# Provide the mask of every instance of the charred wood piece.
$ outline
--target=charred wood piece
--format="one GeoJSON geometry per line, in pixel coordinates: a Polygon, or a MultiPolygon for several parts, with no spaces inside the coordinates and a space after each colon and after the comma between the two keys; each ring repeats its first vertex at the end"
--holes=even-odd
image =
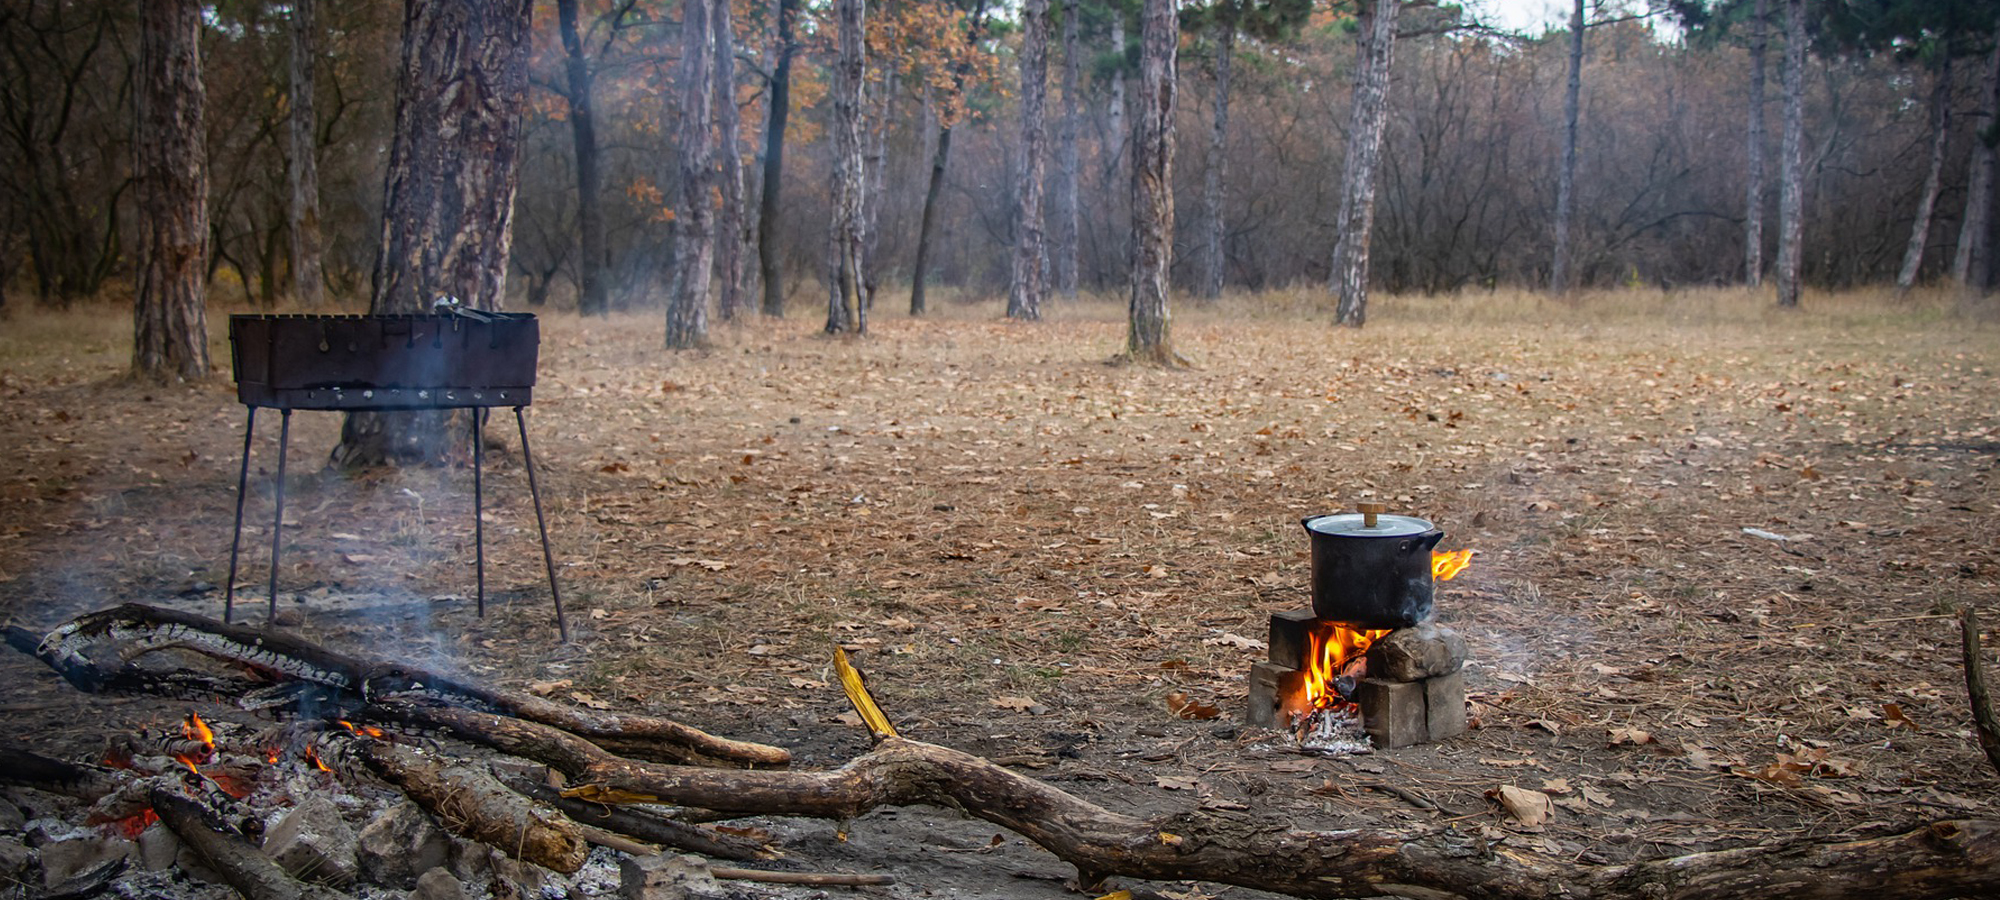
{"type": "Polygon", "coordinates": [[[567,798],[557,789],[520,775],[502,775],[500,780],[510,788],[532,799],[553,807],[580,824],[654,844],[722,859],[745,860],[768,858],[773,855],[766,846],[748,838],[714,831],[664,816],[656,815],[629,807],[567,798]]]}
{"type": "Polygon", "coordinates": [[[205,863],[248,900],[331,900],[346,896],[329,890],[305,885],[295,880],[266,855],[239,837],[217,831],[210,827],[198,805],[168,789],[155,788],[150,795],[150,803],[164,825],[205,863]]]}
{"type": "Polygon", "coordinates": [[[129,773],[108,767],[66,762],[19,749],[0,748],[0,785],[26,787],[86,801],[94,802],[116,791],[133,777],[129,773]]]}

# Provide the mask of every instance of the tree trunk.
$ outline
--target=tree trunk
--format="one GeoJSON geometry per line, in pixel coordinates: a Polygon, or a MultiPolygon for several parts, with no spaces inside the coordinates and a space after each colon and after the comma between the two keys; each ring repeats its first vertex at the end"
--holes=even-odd
{"type": "Polygon", "coordinates": [[[760,272],[763,290],[761,310],[764,315],[778,317],[784,314],[784,285],[777,258],[776,231],[780,208],[785,130],[789,114],[790,75],[793,57],[797,49],[794,32],[802,0],[779,0],[776,29],[777,52],[770,83],[769,110],[765,137],[757,238],[760,272]]]}
{"type": "Polygon", "coordinates": [[[985,25],[986,5],[984,0],[978,0],[968,18],[963,54],[953,65],[950,87],[939,101],[939,133],[928,181],[913,264],[910,316],[923,316],[927,311],[925,292],[936,210],[950,154],[954,126],[964,115],[963,99],[966,80],[971,70],[972,54],[979,53],[978,44],[985,25]]]}
{"type": "Polygon", "coordinates": [[[1204,269],[1200,296],[1208,301],[1218,298],[1222,290],[1226,265],[1224,245],[1225,230],[1223,217],[1224,187],[1227,170],[1227,138],[1232,60],[1236,35],[1235,21],[1231,18],[1219,24],[1216,50],[1213,118],[1207,163],[1204,174],[1204,200],[1207,216],[1204,238],[1204,269]]]}
{"type": "Polygon", "coordinates": [[[863,206],[862,187],[864,176],[861,111],[866,66],[864,41],[865,0],[834,0],[838,50],[834,82],[834,160],[832,193],[835,201],[830,233],[832,286],[826,332],[866,333],[862,298],[863,206]]]}
{"type": "Polygon", "coordinates": [[[315,0],[292,0],[290,32],[289,229],[293,296],[299,305],[311,310],[324,304],[324,283],[316,155],[317,145],[317,120],[314,103],[314,62],[317,58],[316,43],[315,0]]]}
{"type": "Polygon", "coordinates": [[[148,380],[200,379],[209,373],[203,268],[208,226],[204,131],[205,92],[201,75],[200,41],[203,8],[194,0],[150,0],[142,5],[137,101],[138,123],[134,170],[139,190],[139,272],[134,317],[133,372],[148,380]]]}
{"type": "Polygon", "coordinates": [[[1806,34],[1804,0],[1785,0],[1786,45],[1782,78],[1784,98],[1780,170],[1779,244],[1777,264],[1778,306],[1792,309],[1799,305],[1803,224],[1803,107],[1806,34]]]}
{"type": "MultiPolygon", "coordinates": [[[[1105,196],[1114,196],[1117,190],[1131,191],[1130,177],[1124,168],[1132,141],[1129,125],[1129,107],[1125,68],[1122,62],[1110,79],[1106,113],[1107,130],[1101,151],[1103,157],[1102,188],[1105,196]]],[[[1125,12],[1114,4],[1110,12],[1110,43],[1121,61],[1126,58],[1127,38],[1125,12]]],[[[1126,259],[1133,250],[1133,236],[1129,230],[1120,235],[1114,230],[1119,256],[1126,259]]],[[[1130,269],[1127,265],[1126,273],[1129,277],[1130,269]]]]}
{"type": "Polygon", "coordinates": [[[1080,213],[1079,182],[1080,161],[1079,136],[1081,100],[1079,84],[1082,49],[1080,43],[1080,0],[1064,0],[1063,12],[1064,18],[1062,39],[1064,59],[1061,81],[1063,103],[1059,120],[1052,242],[1052,270],[1055,282],[1054,290],[1065,299],[1074,301],[1078,292],[1080,213]]]}
{"type": "Polygon", "coordinates": [[[1574,191],[1579,133],[1581,72],[1583,61],[1585,21],[1585,0],[1574,0],[1570,23],[1567,76],[1564,106],[1564,138],[1558,182],[1558,192],[1554,223],[1554,250],[1550,279],[1550,290],[1557,294],[1565,293],[1570,289],[1572,259],[1571,232],[1575,204],[1574,191]]]}
{"type": "Polygon", "coordinates": [[[1988,286],[1990,277],[1990,241],[1996,159],[1995,145],[2000,141],[2000,98],[2000,41],[1989,54],[1979,96],[1981,126],[1976,131],[1966,202],[1953,269],[1953,278],[1965,295],[1974,297],[1988,286]]]}
{"type": "Polygon", "coordinates": [[[1016,180],[1015,239],[1010,290],[1006,314],[1011,319],[1039,320],[1046,289],[1043,277],[1046,254],[1043,226],[1043,194],[1048,0],[1024,0],[1021,25],[1023,32],[1020,68],[1021,157],[1016,180]]]}
{"type": "Polygon", "coordinates": [[[605,260],[605,239],[601,197],[600,164],[594,122],[593,77],[583,46],[578,26],[577,0],[558,0],[557,7],[560,38],[565,51],[566,98],[575,160],[578,189],[577,221],[579,245],[578,274],[578,313],[585,315],[603,315],[609,312],[602,270],[605,260]]]}
{"type": "Polygon", "coordinates": [[[1768,0],[1755,0],[1749,47],[1751,69],[1746,130],[1746,191],[1744,229],[1745,284],[1753,288],[1761,286],[1763,263],[1763,219],[1765,191],[1764,103],[1768,38],[1768,0]]]}
{"type": "Polygon", "coordinates": [[[1922,263],[1936,203],[1940,190],[1950,130],[1950,100],[1952,73],[1951,56],[1947,53],[1941,55],[1935,71],[1930,107],[1932,138],[1925,180],[1919,197],[1905,254],[1896,281],[1898,295],[1904,294],[1915,285],[1922,263]]]}
{"type": "Polygon", "coordinates": [[[1166,366],[1179,362],[1171,341],[1169,295],[1174,232],[1173,169],[1178,25],[1174,0],[1147,0],[1143,3],[1138,113],[1132,140],[1132,232],[1134,244],[1131,260],[1128,344],[1127,353],[1134,361],[1166,366]]]}
{"type": "Polygon", "coordinates": [[[1358,59],[1349,132],[1349,144],[1343,168],[1341,205],[1336,219],[1338,231],[1331,276],[1338,300],[1336,322],[1351,327],[1362,327],[1366,317],[1369,248],[1375,200],[1375,174],[1379,167],[1381,140],[1386,121],[1387,93],[1399,0],[1365,0],[1360,8],[1361,26],[1357,33],[1358,59]]]}
{"type": "Polygon", "coordinates": [[[724,321],[734,321],[744,303],[743,294],[748,285],[744,258],[747,247],[744,176],[741,153],[740,114],[736,103],[735,54],[731,4],[725,1],[717,4],[711,23],[715,40],[714,107],[718,152],[721,206],[716,223],[717,237],[715,271],[720,282],[718,294],[718,313],[724,321]]]}
{"type": "MultiPolygon", "coordinates": [[[[414,314],[430,312],[434,297],[450,294],[474,309],[499,310],[509,263],[513,202],[518,185],[521,120],[526,91],[532,3],[528,0],[405,0],[394,132],[386,174],[382,236],[373,272],[371,314],[414,314]]],[[[447,416],[429,411],[402,413],[350,413],[333,460],[345,468],[437,461],[456,440],[445,431],[447,416]]]]}
{"type": "Polygon", "coordinates": [[[688,0],[682,4],[682,51],[677,79],[680,88],[678,189],[675,207],[675,272],[667,313],[665,343],[670,350],[698,347],[706,340],[708,297],[714,263],[715,221],[712,204],[714,146],[713,125],[715,58],[714,32],[710,24],[715,6],[728,0],[688,0]]]}
{"type": "Polygon", "coordinates": [[[899,74],[894,67],[887,67],[880,86],[881,100],[875,111],[873,127],[867,128],[867,147],[864,165],[863,215],[862,288],[861,306],[871,311],[880,276],[879,246],[881,212],[888,194],[886,186],[888,142],[895,118],[894,103],[900,91],[899,74]]]}

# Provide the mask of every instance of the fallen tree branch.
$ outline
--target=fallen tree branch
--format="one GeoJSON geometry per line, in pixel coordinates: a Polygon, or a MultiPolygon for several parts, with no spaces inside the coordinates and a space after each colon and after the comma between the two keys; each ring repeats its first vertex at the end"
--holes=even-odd
{"type": "Polygon", "coordinates": [[[744,860],[767,858],[772,855],[762,844],[744,837],[716,832],[662,816],[652,815],[620,806],[563,797],[561,791],[520,776],[502,776],[502,783],[525,796],[554,807],[581,825],[612,832],[650,843],[721,859],[744,860]]]}
{"type": "Polygon", "coordinates": [[[1969,698],[1979,744],[1996,771],[2000,771],[2000,717],[1996,715],[1986,678],[1984,660],[1981,648],[1980,628],[1975,609],[1966,606],[1959,611],[1964,666],[1969,698]]]}
{"type": "Polygon", "coordinates": [[[248,900],[330,900],[347,896],[322,887],[304,885],[294,879],[261,851],[238,837],[220,832],[210,827],[196,804],[167,790],[155,788],[150,797],[151,805],[163,824],[205,863],[248,900]]]}
{"type": "Polygon", "coordinates": [[[822,886],[868,886],[891,885],[897,883],[892,875],[878,874],[790,872],[724,867],[710,867],[710,876],[718,880],[738,880],[765,883],[822,886]]]}
{"type": "Polygon", "coordinates": [[[397,703],[391,710],[401,718],[447,729],[459,737],[554,766],[577,781],[599,784],[631,796],[731,812],[848,820],[881,806],[928,805],[956,809],[1019,833],[1078,868],[1080,882],[1090,886],[1113,874],[1155,880],[1199,880],[1239,885],[1311,899],[1384,895],[1541,900],[1556,898],[1642,898],[1646,900],[1828,900],[1841,897],[1934,898],[1992,895],[2000,890],[2000,821],[1946,821],[1893,837],[1834,844],[1794,842],[1696,854],[1624,865],[1586,865],[1453,832],[1303,831],[1278,822],[1220,811],[1192,811],[1154,821],[1119,814],[967,753],[895,737],[838,769],[820,772],[715,770],[627,761],[547,726],[430,704],[397,703]]]}

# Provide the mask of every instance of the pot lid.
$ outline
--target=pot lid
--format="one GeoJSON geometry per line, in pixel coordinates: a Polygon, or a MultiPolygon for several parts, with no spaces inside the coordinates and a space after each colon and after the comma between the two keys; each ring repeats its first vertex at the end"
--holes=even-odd
{"type": "Polygon", "coordinates": [[[1373,516],[1375,522],[1371,528],[1365,521],[1367,517],[1360,513],[1319,516],[1307,519],[1304,524],[1308,530],[1321,534],[1348,537],[1403,537],[1421,534],[1434,530],[1435,526],[1429,520],[1408,516],[1381,514],[1373,516]]]}

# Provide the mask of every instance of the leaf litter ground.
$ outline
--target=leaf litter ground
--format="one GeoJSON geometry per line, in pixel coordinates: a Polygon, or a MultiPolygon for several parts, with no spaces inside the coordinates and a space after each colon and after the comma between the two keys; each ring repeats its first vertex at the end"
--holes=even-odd
{"type": "MultiPolygon", "coordinates": [[[[512,423],[495,420],[486,476],[489,615],[473,616],[469,471],[452,469],[345,476],[319,470],[339,426],[328,414],[295,415],[280,600],[305,636],[581,703],[672,715],[719,733],[793,747],[801,766],[834,766],[867,748],[829,667],[836,642],[851,653],[905,735],[979,753],[1124,812],[1253,811],[1312,827],[1456,828],[1579,859],[1612,861],[1795,837],[1835,841],[1957,816],[1995,816],[1994,779],[1970,735],[1952,608],[1991,601],[2000,572],[1993,466],[2000,447],[2000,346],[1993,328],[1870,297],[1832,298],[1790,317],[1730,294],[1592,296],[1564,306],[1519,298],[1393,299],[1364,331],[1329,328],[1320,310],[1225,305],[1181,315],[1175,337],[1197,370],[1107,366],[1124,335],[1114,307],[1064,307],[1044,324],[1003,323],[963,309],[926,321],[879,315],[867,340],[823,339],[798,320],[723,327],[707,352],[664,353],[653,317],[547,318],[531,432],[575,640],[557,646],[512,423]],[[1478,550],[1472,569],[1439,589],[1439,618],[1469,638],[1473,731],[1437,745],[1333,759],[1302,756],[1239,722],[1270,612],[1309,606],[1304,515],[1349,509],[1366,498],[1439,522],[1449,547],[1478,550]]],[[[158,389],[122,382],[119,337],[83,317],[28,314],[0,338],[0,394],[13,420],[0,445],[0,601],[11,620],[36,628],[126,600],[220,614],[244,416],[226,379],[158,389]]],[[[1012,835],[944,810],[889,810],[850,824],[774,823],[797,865],[893,872],[886,896],[1060,897],[1067,867],[1012,835]]],[[[150,702],[78,697],[20,656],[5,660],[11,740],[46,753],[89,754],[116,729],[180,715],[150,702]]],[[[238,602],[251,622],[263,621],[276,427],[268,415],[254,444],[238,602]]],[[[1253,892],[1181,886],[1188,896],[1249,897],[1253,892]]]]}

